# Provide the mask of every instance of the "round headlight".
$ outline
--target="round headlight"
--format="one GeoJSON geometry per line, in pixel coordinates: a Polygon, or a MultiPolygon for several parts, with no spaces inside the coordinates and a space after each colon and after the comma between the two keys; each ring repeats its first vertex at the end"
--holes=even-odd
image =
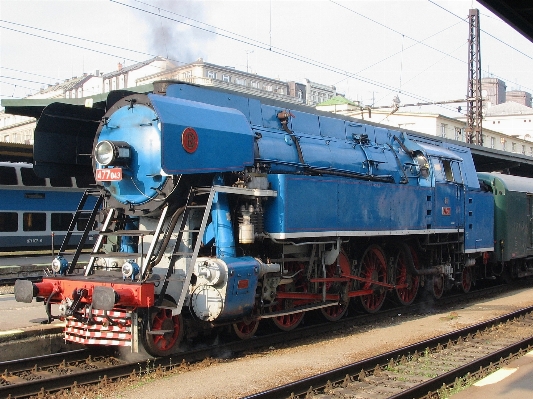
{"type": "Polygon", "coordinates": [[[95,150],[95,158],[98,163],[106,166],[112,163],[114,156],[114,152],[113,145],[108,141],[102,141],[97,144],[95,150]]]}
{"type": "Polygon", "coordinates": [[[123,264],[122,269],[122,273],[124,277],[130,277],[133,273],[133,267],[131,263],[127,262],[123,264]]]}
{"type": "Polygon", "coordinates": [[[51,267],[54,273],[57,273],[64,274],[68,268],[68,261],[62,257],[61,256],[57,256],[52,262],[51,267]]]}
{"type": "Polygon", "coordinates": [[[98,163],[103,166],[107,166],[112,164],[117,165],[124,165],[128,163],[130,159],[131,153],[130,147],[126,142],[118,141],[113,141],[105,140],[100,142],[95,146],[94,155],[95,158],[98,163]]]}
{"type": "Polygon", "coordinates": [[[52,262],[51,267],[54,272],[57,273],[60,271],[61,264],[59,260],[60,259],[55,258],[52,262]]]}
{"type": "Polygon", "coordinates": [[[133,261],[134,260],[129,260],[122,265],[122,271],[123,277],[124,279],[129,278],[133,279],[134,280],[140,270],[138,264],[133,261]]]}

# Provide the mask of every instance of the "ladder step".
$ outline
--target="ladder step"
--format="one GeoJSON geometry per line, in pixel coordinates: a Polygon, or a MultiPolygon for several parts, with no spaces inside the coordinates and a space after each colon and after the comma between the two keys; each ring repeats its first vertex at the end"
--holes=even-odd
{"type": "Polygon", "coordinates": [[[191,255],[192,257],[193,253],[192,251],[190,252],[175,252],[171,255],[177,256],[175,255],[180,256],[184,256],[191,255]]]}
{"type": "Polygon", "coordinates": [[[140,257],[141,255],[140,253],[136,253],[118,252],[111,252],[107,253],[101,253],[103,254],[97,253],[91,253],[90,256],[101,258],[132,258],[132,259],[140,257]]]}
{"type": "Polygon", "coordinates": [[[206,208],[206,205],[188,205],[187,208],[196,209],[206,208]]]}
{"type": "Polygon", "coordinates": [[[114,231],[110,231],[100,232],[100,235],[107,236],[111,235],[126,236],[139,236],[152,235],[156,232],[154,231],[150,230],[118,230],[114,231]]]}
{"type": "Polygon", "coordinates": [[[198,228],[197,230],[195,229],[192,230],[186,229],[179,231],[182,232],[188,232],[199,233],[200,231],[198,228]]]}

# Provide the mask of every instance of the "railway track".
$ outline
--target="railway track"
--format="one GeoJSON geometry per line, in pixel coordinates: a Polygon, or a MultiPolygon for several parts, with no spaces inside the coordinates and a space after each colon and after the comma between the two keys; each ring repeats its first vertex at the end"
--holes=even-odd
{"type": "Polygon", "coordinates": [[[388,398],[400,399],[415,398],[438,398],[449,389],[459,389],[484,376],[515,358],[523,355],[533,347],[533,306],[485,322],[371,358],[246,397],[245,399],[279,399],[284,398],[301,399],[388,398]]]}
{"type": "MultiPolygon", "coordinates": [[[[362,314],[345,318],[334,324],[315,321],[310,317],[308,324],[289,332],[273,332],[267,328],[253,340],[220,342],[217,337],[212,338],[213,344],[198,350],[194,348],[194,341],[183,352],[168,358],[159,358],[147,360],[126,361],[114,355],[99,354],[92,350],[86,350],[0,363],[0,369],[3,373],[0,379],[0,397],[22,398],[40,394],[69,390],[84,384],[90,385],[108,383],[118,379],[145,374],[153,371],[164,372],[186,364],[197,362],[207,359],[222,359],[235,357],[243,353],[253,352],[266,347],[274,346],[279,347],[298,340],[303,340],[345,329],[351,329],[355,325],[363,326],[381,320],[387,320],[401,312],[406,316],[410,314],[417,315],[424,312],[420,310],[427,307],[426,302],[410,307],[391,307],[387,310],[375,315],[362,314]]],[[[457,305],[458,301],[466,302],[485,296],[512,290],[510,286],[499,286],[473,292],[468,295],[450,296],[439,300],[439,307],[457,305]]]]}

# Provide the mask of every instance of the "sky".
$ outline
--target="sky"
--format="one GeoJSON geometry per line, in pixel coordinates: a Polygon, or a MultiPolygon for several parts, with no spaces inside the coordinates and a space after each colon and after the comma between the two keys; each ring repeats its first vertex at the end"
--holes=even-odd
{"type": "MultiPolygon", "coordinates": [[[[505,81],[508,90],[522,90],[533,93],[533,44],[475,1],[451,0],[350,0],[250,0],[246,1],[216,0],[0,0],[0,98],[22,98],[44,86],[86,73],[115,71],[119,62],[127,66],[160,55],[182,64],[198,59],[285,81],[311,81],[335,86],[338,92],[365,105],[383,106],[390,105],[394,96],[398,96],[402,104],[463,99],[467,94],[469,9],[476,8],[480,10],[482,77],[496,77],[505,81]]],[[[457,117],[456,105],[437,106],[437,112],[457,117]]]]}

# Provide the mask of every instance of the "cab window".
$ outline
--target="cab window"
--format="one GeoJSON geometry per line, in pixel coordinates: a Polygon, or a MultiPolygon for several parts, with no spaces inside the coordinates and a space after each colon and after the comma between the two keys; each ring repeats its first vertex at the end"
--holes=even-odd
{"type": "Polygon", "coordinates": [[[432,158],[432,163],[434,171],[435,181],[438,182],[446,182],[462,184],[462,180],[460,164],[458,161],[454,161],[447,159],[432,158]]]}
{"type": "Polygon", "coordinates": [[[443,166],[440,159],[438,158],[432,158],[431,161],[432,163],[435,180],[437,182],[446,182],[446,177],[443,166]]]}
{"type": "Polygon", "coordinates": [[[456,161],[452,161],[451,164],[452,171],[455,183],[462,184],[464,183],[462,178],[461,169],[461,163],[456,161]]]}
{"type": "Polygon", "coordinates": [[[453,182],[454,180],[453,174],[451,166],[451,161],[449,160],[444,159],[441,161],[442,163],[445,179],[445,181],[449,182],[453,182]]]}

